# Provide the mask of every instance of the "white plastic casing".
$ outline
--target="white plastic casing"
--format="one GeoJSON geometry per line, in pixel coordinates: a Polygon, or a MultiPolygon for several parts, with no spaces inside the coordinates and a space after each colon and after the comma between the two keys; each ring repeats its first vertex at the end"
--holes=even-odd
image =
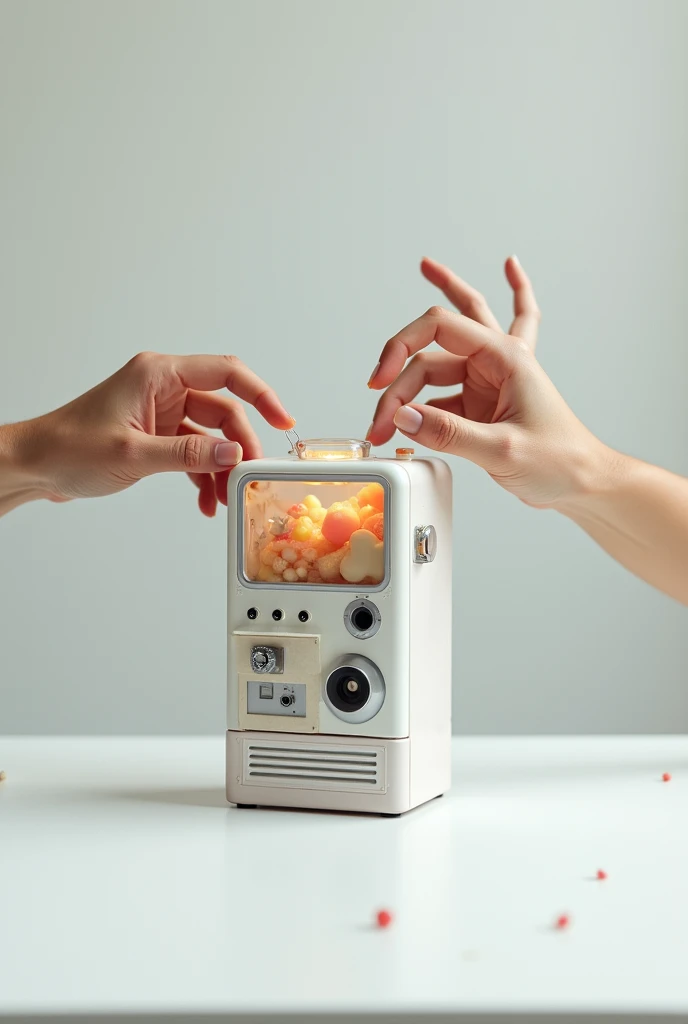
{"type": "Polygon", "coordinates": [[[451,678],[452,488],[449,467],[440,459],[370,459],[305,464],[301,459],[259,460],[238,466],[228,477],[228,679],[227,798],[234,803],[391,813],[401,813],[446,791],[450,784],[451,678]],[[251,585],[243,576],[240,551],[244,517],[243,486],[248,481],[262,478],[278,481],[286,477],[300,480],[376,478],[386,485],[388,579],[383,589],[315,588],[307,584],[251,585]],[[248,651],[253,643],[273,643],[285,649],[285,682],[307,682],[309,698],[307,721],[246,714],[245,696],[248,651]],[[356,725],[335,716],[323,698],[324,683],[335,660],[346,654],[360,654],[376,664],[385,679],[386,695],[381,709],[370,721],[356,725]],[[377,634],[365,640],[355,639],[344,626],[344,611],[351,601],[362,596],[377,606],[382,618],[377,634]],[[431,524],[436,530],[437,552],[432,563],[414,561],[415,528],[431,524]],[[247,616],[248,608],[258,609],[258,618],[252,622],[247,616]],[[272,619],[274,608],[285,613],[281,622],[272,619]],[[297,615],[309,611],[310,621],[301,624],[297,615]],[[256,770],[255,761],[264,755],[267,761],[256,770]],[[376,767],[364,767],[373,758],[376,767]]]}

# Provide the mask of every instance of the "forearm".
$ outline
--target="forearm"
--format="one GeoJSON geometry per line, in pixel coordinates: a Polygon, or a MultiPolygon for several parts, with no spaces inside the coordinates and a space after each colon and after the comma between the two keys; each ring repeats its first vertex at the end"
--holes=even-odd
{"type": "Polygon", "coordinates": [[[32,431],[31,422],[0,426],[0,516],[29,501],[47,497],[45,488],[30,468],[31,435],[32,431]]]}
{"type": "Polygon", "coordinates": [[[688,480],[662,469],[625,456],[610,453],[603,469],[580,494],[564,504],[558,509],[579,525],[615,559],[636,575],[673,598],[688,605],[688,480]]]}

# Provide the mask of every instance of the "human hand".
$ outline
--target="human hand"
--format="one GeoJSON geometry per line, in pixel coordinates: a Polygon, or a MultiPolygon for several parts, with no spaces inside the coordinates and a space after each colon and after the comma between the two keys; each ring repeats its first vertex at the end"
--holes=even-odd
{"type": "Polygon", "coordinates": [[[389,442],[396,428],[415,441],[437,451],[459,455],[483,467],[495,481],[531,506],[552,507],[564,502],[587,483],[611,454],[572,413],[534,357],[539,313],[529,280],[513,256],[506,263],[506,275],[514,291],[515,318],[507,335],[502,330],[482,297],[448,270],[431,261],[423,261],[423,274],[439,286],[466,316],[435,306],[388,341],[368,385],[375,390],[386,389],[378,404],[368,437],[375,446],[389,442]],[[419,404],[412,401],[427,384],[441,386],[462,385],[461,393],[419,404]],[[423,352],[435,340],[444,352],[423,352]]]}
{"type": "MultiPolygon", "coordinates": [[[[421,263],[421,271],[428,280],[442,291],[452,304],[465,316],[502,334],[500,325],[483,296],[448,268],[426,257],[421,263]]],[[[508,333],[514,337],[519,337],[535,350],[540,319],[540,314],[530,281],[515,256],[510,256],[505,263],[505,274],[513,292],[514,318],[508,333]]],[[[494,395],[490,390],[487,394],[473,379],[464,379],[460,403],[454,403],[451,410],[474,420],[489,422],[494,411],[494,395]]],[[[421,356],[414,364],[412,373],[417,376],[421,367],[429,371],[432,364],[432,377],[424,383],[449,386],[461,382],[456,375],[460,366],[454,358],[438,355],[421,356]]],[[[369,438],[375,444],[385,443],[392,435],[380,437],[376,411],[374,436],[369,438]]],[[[369,383],[370,387],[378,387],[373,382],[377,373],[376,367],[369,383]]],[[[423,388],[421,383],[411,398],[423,388]]]]}
{"type": "Polygon", "coordinates": [[[228,471],[243,458],[254,459],[262,456],[260,443],[241,404],[218,391],[225,389],[254,406],[271,426],[285,431],[295,424],[273,391],[236,357],[216,355],[172,356],[142,352],[101,384],[56,411],[10,428],[15,436],[13,464],[21,470],[33,496],[58,501],[111,494],[123,490],[144,477],[160,472],[185,471],[199,489],[198,504],[205,516],[214,516],[218,501],[226,505],[228,471]],[[220,429],[225,439],[208,434],[202,427],[220,429]]]}

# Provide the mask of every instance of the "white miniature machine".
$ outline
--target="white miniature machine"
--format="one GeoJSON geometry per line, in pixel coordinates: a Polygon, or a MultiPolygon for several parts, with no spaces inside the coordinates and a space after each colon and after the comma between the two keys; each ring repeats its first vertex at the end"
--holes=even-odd
{"type": "Polygon", "coordinates": [[[240,806],[282,806],[397,815],[444,793],[450,784],[451,686],[452,485],[449,467],[439,458],[415,458],[411,449],[398,449],[396,459],[372,459],[368,442],[341,440],[291,440],[291,458],[242,463],[230,474],[228,488],[229,541],[227,799],[240,806]]]}

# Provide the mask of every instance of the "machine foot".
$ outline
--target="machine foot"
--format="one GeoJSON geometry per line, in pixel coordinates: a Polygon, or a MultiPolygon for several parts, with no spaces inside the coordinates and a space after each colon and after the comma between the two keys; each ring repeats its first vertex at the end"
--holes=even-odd
{"type": "Polygon", "coordinates": [[[384,813],[380,816],[391,818],[397,818],[402,816],[402,812],[397,812],[399,813],[384,813]]]}
{"type": "Polygon", "coordinates": [[[239,803],[235,805],[239,809],[256,809],[258,805],[254,804],[239,803]]]}

